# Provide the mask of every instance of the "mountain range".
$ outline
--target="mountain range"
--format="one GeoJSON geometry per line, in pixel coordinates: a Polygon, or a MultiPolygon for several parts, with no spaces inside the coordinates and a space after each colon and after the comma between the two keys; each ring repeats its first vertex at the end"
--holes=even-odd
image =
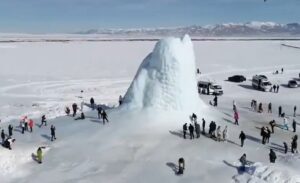
{"type": "Polygon", "coordinates": [[[240,23],[228,23],[212,25],[203,26],[195,25],[183,27],[165,28],[148,28],[126,29],[92,29],[84,31],[75,32],[81,34],[93,34],[129,36],[166,36],[170,35],[175,36],[180,36],[184,34],[188,34],[192,36],[206,36],[210,37],[217,36],[288,36],[300,36],[300,23],[292,23],[282,24],[271,22],[254,22],[240,23]]]}

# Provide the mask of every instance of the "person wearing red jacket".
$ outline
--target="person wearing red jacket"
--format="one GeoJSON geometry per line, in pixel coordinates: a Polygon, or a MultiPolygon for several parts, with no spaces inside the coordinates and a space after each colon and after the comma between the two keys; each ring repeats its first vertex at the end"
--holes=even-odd
{"type": "Polygon", "coordinates": [[[30,119],[29,122],[29,124],[28,124],[30,128],[31,133],[33,130],[34,123],[32,119],[30,119]]]}

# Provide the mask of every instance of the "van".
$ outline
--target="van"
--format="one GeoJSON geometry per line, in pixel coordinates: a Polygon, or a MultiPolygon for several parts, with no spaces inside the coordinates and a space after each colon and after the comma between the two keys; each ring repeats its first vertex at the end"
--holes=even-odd
{"type": "Polygon", "coordinates": [[[270,91],[270,90],[272,86],[272,84],[265,75],[255,75],[254,77],[253,75],[252,82],[252,87],[255,89],[265,91],[265,92],[270,91]]]}
{"type": "Polygon", "coordinates": [[[223,94],[223,90],[221,85],[216,84],[212,82],[206,81],[198,81],[198,92],[203,94],[212,95],[221,95],[223,94]]]}

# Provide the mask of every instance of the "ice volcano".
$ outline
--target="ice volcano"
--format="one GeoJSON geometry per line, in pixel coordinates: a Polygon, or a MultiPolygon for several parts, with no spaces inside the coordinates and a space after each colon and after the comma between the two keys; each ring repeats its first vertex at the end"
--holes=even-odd
{"type": "Polygon", "coordinates": [[[176,111],[187,111],[189,112],[201,110],[205,105],[200,99],[197,92],[197,84],[196,75],[195,58],[193,44],[189,36],[187,34],[182,38],[168,38],[160,40],[155,46],[154,50],[144,59],[139,68],[136,75],[123,99],[123,106],[132,109],[147,109],[152,108],[161,110],[176,111]]]}

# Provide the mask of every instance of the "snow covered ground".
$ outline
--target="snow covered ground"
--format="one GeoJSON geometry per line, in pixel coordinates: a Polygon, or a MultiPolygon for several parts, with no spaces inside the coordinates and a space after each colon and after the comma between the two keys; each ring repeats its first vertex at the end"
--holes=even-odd
{"type": "MultiPolygon", "coordinates": [[[[181,133],[183,122],[189,122],[189,117],[179,113],[161,114],[161,111],[125,114],[115,109],[108,112],[110,123],[104,126],[97,118],[96,112],[85,107],[87,119],[82,121],[75,121],[70,117],[56,117],[63,114],[64,105],[71,105],[74,101],[80,103],[82,96],[87,103],[90,97],[94,97],[97,103],[116,107],[119,95],[124,95],[141,62],[153,49],[155,42],[136,42],[90,42],[48,43],[44,42],[32,43],[0,43],[0,126],[6,130],[9,123],[17,127],[20,116],[25,114],[39,122],[41,114],[45,114],[50,118],[56,118],[48,122],[56,126],[58,139],[54,142],[49,141],[50,127],[35,128],[33,133],[20,134],[18,127],[14,133],[15,141],[12,152],[0,147],[0,180],[6,182],[145,182],[279,182],[300,182],[300,156],[289,153],[285,156],[282,152],[284,140],[290,145],[292,132],[276,128],[269,144],[263,146],[260,142],[260,127],[267,126],[269,121],[273,119],[282,122],[277,116],[277,107],[282,105],[291,122],[293,106],[300,103],[300,88],[292,89],[286,87],[288,80],[298,77],[300,70],[300,50],[281,46],[283,43],[300,47],[300,41],[212,41],[194,42],[197,65],[202,73],[200,78],[215,81],[223,86],[224,94],[219,100],[218,108],[209,107],[201,111],[200,119],[204,117],[208,124],[212,119],[224,128],[227,124],[229,132],[229,143],[217,142],[202,135],[198,140],[183,140],[181,133]],[[282,85],[278,94],[253,90],[249,80],[255,74],[266,74],[273,83],[282,85]],[[249,110],[252,98],[262,102],[265,108],[270,101],[273,105],[273,114],[259,114],[249,110]],[[238,169],[238,159],[243,153],[247,153],[247,158],[255,163],[248,172],[241,173],[238,169]],[[38,164],[31,158],[38,146],[48,146],[43,165],[38,164]],[[176,176],[172,169],[180,156],[186,159],[186,169],[184,176],[176,176]],[[240,126],[233,125],[232,103],[235,99],[241,117],[240,126]],[[227,77],[235,74],[244,74],[248,80],[240,84],[226,82],[227,77]],[[275,149],[278,157],[276,164],[271,165],[268,160],[269,148],[275,149]],[[244,148],[240,148],[238,136],[242,129],[248,136],[244,148]],[[273,72],[282,68],[286,69],[283,74],[273,75],[273,72]]],[[[207,104],[212,96],[199,95],[207,104]]],[[[299,114],[295,119],[300,121],[299,114]]]]}

